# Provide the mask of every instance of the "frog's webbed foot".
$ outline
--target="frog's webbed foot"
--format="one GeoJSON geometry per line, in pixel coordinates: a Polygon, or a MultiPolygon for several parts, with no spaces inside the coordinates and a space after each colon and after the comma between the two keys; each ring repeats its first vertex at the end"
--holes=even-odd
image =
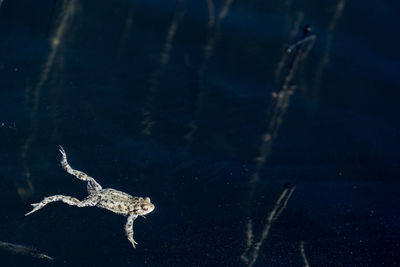
{"type": "Polygon", "coordinates": [[[125,226],[125,231],[128,239],[131,243],[134,248],[136,247],[134,246],[138,244],[133,238],[133,232],[134,234],[133,228],[133,224],[134,220],[139,216],[137,215],[130,215],[127,220],[127,222],[125,226]]]}
{"type": "Polygon", "coordinates": [[[42,203],[34,203],[30,205],[34,207],[33,208],[32,211],[29,212],[24,215],[26,216],[35,212],[43,207],[45,205],[39,205],[42,203]]]}
{"type": "Polygon", "coordinates": [[[133,248],[137,248],[136,247],[135,245],[139,244],[134,240],[133,239],[130,241],[132,244],[133,248]]]}
{"type": "Polygon", "coordinates": [[[63,147],[60,145],[59,147],[59,151],[62,155],[64,161],[64,157],[66,162],[66,153],[63,147]]]}

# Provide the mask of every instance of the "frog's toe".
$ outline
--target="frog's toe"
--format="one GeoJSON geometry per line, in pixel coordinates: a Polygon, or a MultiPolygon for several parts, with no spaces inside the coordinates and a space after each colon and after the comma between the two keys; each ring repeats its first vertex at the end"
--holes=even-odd
{"type": "Polygon", "coordinates": [[[66,154],[66,153],[63,147],[60,145],[59,147],[59,151],[64,157],[66,154]]]}
{"type": "Polygon", "coordinates": [[[136,248],[135,245],[139,245],[138,244],[135,240],[131,240],[133,241],[131,242],[133,247],[136,248]]]}

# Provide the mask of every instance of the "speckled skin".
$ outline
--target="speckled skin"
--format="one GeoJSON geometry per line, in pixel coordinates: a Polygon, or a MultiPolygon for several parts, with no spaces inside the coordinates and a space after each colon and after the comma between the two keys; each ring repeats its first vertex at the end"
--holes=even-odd
{"type": "Polygon", "coordinates": [[[151,203],[150,198],[135,197],[120,191],[109,188],[107,189],[102,189],[101,185],[96,182],[95,179],[80,171],[75,170],[71,168],[67,161],[67,156],[61,145],[59,150],[62,155],[61,165],[66,171],[81,180],[88,181],[87,188],[89,195],[85,199],[81,201],[73,197],[61,195],[56,195],[44,198],[40,203],[30,204],[33,206],[33,210],[25,214],[26,216],[42,208],[49,203],[57,201],[61,201],[69,205],[80,207],[86,207],[95,206],[106,209],[118,214],[128,217],[125,227],[125,231],[128,239],[134,248],[137,243],[133,238],[133,221],[139,216],[143,217],[154,210],[154,205],[151,203]]]}

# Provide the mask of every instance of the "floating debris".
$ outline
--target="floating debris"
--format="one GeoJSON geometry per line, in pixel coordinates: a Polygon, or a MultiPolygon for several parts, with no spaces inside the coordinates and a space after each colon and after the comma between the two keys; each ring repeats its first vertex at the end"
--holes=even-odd
{"type": "MultiPolygon", "coordinates": [[[[0,128],[15,129],[16,129],[16,125],[15,122],[11,123],[0,122],[0,128]]],[[[1,6],[1,1],[0,4],[1,6]]]]}
{"type": "Polygon", "coordinates": [[[17,254],[34,257],[34,258],[45,259],[53,261],[55,259],[54,258],[43,253],[42,253],[36,249],[31,247],[5,242],[0,241],[0,248],[11,252],[17,254]]]}

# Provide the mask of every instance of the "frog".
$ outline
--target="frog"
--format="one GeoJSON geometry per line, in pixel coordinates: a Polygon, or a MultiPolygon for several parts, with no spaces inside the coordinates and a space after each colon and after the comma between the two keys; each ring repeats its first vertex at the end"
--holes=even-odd
{"type": "Polygon", "coordinates": [[[69,196],[61,195],[54,195],[46,197],[40,202],[31,204],[34,208],[24,216],[27,216],[39,210],[48,204],[52,202],[60,201],[71,206],[84,207],[97,207],[105,209],[128,218],[125,225],[125,231],[127,238],[134,248],[138,244],[133,238],[134,233],[133,228],[133,223],[139,216],[144,217],[155,209],[155,205],[151,201],[149,197],[134,197],[121,191],[110,188],[103,189],[101,185],[92,177],[81,171],[73,169],[69,164],[67,160],[67,155],[63,147],[59,145],[59,150],[62,156],[61,163],[62,168],[68,173],[76,177],[76,178],[87,182],[87,186],[88,196],[82,200],[69,196]]]}

